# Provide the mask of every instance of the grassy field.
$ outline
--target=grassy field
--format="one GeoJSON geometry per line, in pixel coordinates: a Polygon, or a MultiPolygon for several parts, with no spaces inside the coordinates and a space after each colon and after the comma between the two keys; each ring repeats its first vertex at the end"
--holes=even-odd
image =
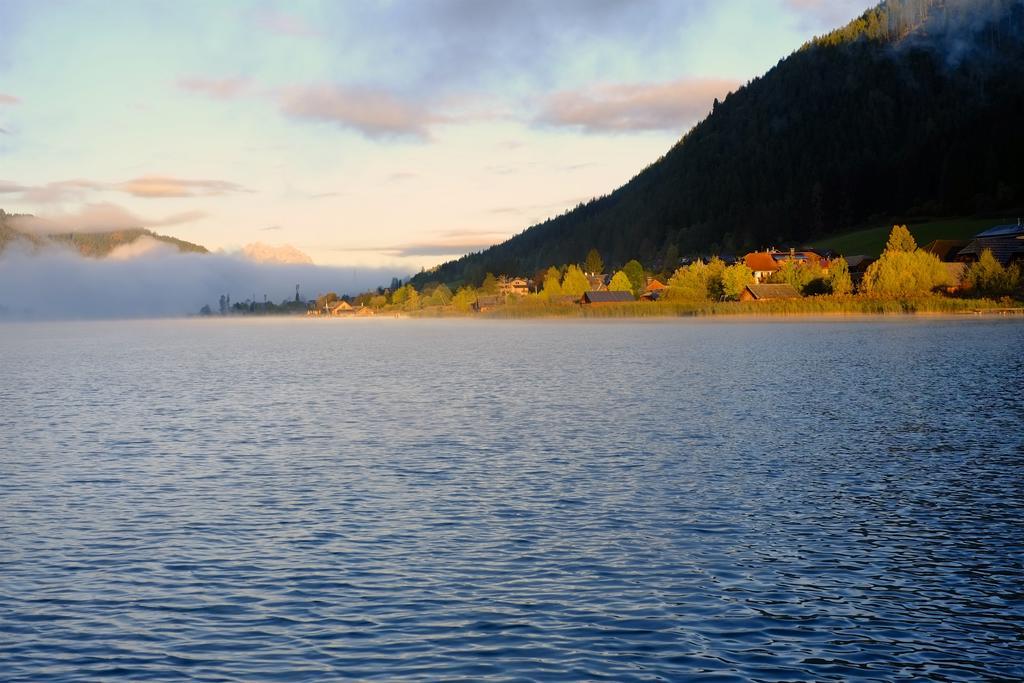
{"type": "MultiPolygon", "coordinates": [[[[920,247],[936,239],[969,239],[979,232],[999,224],[1016,223],[1016,218],[999,217],[991,218],[954,218],[911,224],[907,225],[920,247]]],[[[891,224],[862,230],[813,241],[812,246],[831,250],[847,256],[859,255],[878,256],[883,249],[892,228],[891,224]]]]}
{"type": "Polygon", "coordinates": [[[798,299],[755,302],[641,302],[595,306],[562,305],[527,302],[499,307],[482,314],[459,312],[450,307],[434,307],[408,314],[414,317],[476,317],[498,319],[563,318],[631,318],[729,316],[814,316],[932,314],[966,314],[1001,311],[1024,314],[1024,302],[1008,299],[999,301],[950,297],[936,295],[903,300],[874,299],[862,296],[817,296],[798,299]]]}

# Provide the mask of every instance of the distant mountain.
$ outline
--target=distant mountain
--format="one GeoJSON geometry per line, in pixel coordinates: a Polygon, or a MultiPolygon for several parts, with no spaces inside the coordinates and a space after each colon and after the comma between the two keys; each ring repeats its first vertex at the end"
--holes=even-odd
{"type": "Polygon", "coordinates": [[[416,276],[413,281],[479,282],[486,272],[527,274],[548,266],[582,261],[589,248],[596,247],[609,265],[617,266],[634,257],[650,263],[674,253],[738,252],[755,247],[801,242],[877,220],[1012,211],[1024,205],[1024,0],[887,0],[841,29],[814,40],[713,107],[712,112],[662,157],[619,189],[524,231],[506,242],[416,276]]]}
{"type": "Polygon", "coordinates": [[[19,243],[33,250],[44,248],[48,246],[61,245],[73,248],[86,257],[101,258],[110,255],[115,249],[134,243],[141,238],[146,237],[174,246],[181,252],[209,253],[205,247],[175,238],[158,234],[143,228],[135,228],[105,232],[39,234],[18,229],[15,225],[18,215],[12,215],[0,210],[0,253],[10,245],[19,243]]]}
{"type": "Polygon", "coordinates": [[[259,263],[286,264],[314,264],[310,256],[291,245],[287,244],[276,246],[257,242],[245,245],[242,249],[242,255],[248,260],[259,263]]]}

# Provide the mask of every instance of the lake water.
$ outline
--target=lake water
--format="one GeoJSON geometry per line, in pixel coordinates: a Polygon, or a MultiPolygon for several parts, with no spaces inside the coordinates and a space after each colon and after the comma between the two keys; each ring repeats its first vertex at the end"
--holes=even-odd
{"type": "Polygon", "coordinates": [[[918,320],[835,322],[672,321],[654,323],[423,321],[170,321],[2,325],[0,334],[0,680],[106,680],[301,681],[333,678],[451,680],[708,680],[1019,679],[1024,673],[1024,328],[1020,321],[918,320]]]}

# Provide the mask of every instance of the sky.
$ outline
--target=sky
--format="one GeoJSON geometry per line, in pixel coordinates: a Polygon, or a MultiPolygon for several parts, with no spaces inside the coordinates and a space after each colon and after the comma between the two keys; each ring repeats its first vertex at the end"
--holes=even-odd
{"type": "Polygon", "coordinates": [[[61,228],[95,230],[140,225],[217,250],[236,251],[248,244],[292,245],[326,267],[406,274],[490,245],[619,186],[657,159],[710,110],[713,101],[764,72],[811,37],[849,21],[871,4],[863,0],[383,0],[263,2],[0,0],[0,206],[10,212],[32,213],[61,228]]]}

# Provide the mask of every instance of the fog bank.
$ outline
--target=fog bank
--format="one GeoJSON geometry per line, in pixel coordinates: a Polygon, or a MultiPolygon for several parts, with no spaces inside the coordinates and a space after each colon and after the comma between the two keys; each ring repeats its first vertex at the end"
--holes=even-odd
{"type": "Polygon", "coordinates": [[[127,258],[103,259],[85,258],[70,250],[50,249],[35,253],[9,247],[0,257],[0,317],[20,319],[60,319],[166,317],[194,314],[207,304],[216,312],[220,295],[229,294],[233,303],[253,298],[262,303],[264,296],[275,303],[294,298],[296,283],[304,300],[329,291],[352,294],[389,283],[392,277],[405,275],[392,269],[376,268],[325,267],[305,264],[259,264],[235,255],[180,253],[172,248],[148,249],[127,258]]]}

